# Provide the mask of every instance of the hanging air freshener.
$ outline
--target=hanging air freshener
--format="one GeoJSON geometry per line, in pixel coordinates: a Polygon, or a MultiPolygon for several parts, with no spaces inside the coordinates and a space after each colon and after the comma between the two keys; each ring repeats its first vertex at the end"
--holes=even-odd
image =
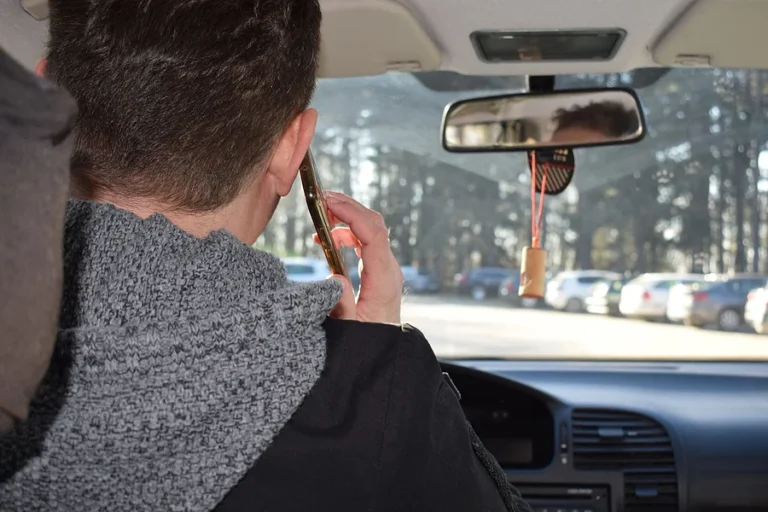
{"type": "Polygon", "coordinates": [[[532,241],[531,245],[523,249],[521,264],[521,275],[519,291],[519,296],[523,298],[539,299],[544,297],[545,289],[546,263],[546,252],[541,246],[541,231],[543,220],[544,199],[550,171],[550,162],[544,162],[542,166],[537,165],[537,153],[533,151],[528,153],[531,170],[531,223],[532,241]],[[537,192],[539,196],[538,207],[537,209],[537,192]]]}
{"type": "Polygon", "coordinates": [[[565,191],[572,181],[575,173],[575,157],[572,149],[564,148],[566,149],[558,148],[556,149],[546,149],[528,152],[528,161],[531,172],[532,178],[535,182],[536,191],[541,193],[542,189],[546,195],[558,195],[565,191]],[[543,185],[543,176],[545,167],[548,175],[545,188],[543,185]]]}

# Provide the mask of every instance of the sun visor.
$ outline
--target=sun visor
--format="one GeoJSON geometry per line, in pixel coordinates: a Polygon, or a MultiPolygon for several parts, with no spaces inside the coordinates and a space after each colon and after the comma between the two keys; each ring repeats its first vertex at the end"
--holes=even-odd
{"type": "Polygon", "coordinates": [[[410,11],[400,4],[385,0],[333,0],[322,2],[323,11],[322,42],[320,57],[320,77],[345,77],[378,75],[390,70],[430,71],[439,69],[442,58],[440,50],[410,11]]]}
{"type": "Polygon", "coordinates": [[[22,7],[30,16],[39,21],[46,20],[49,16],[49,11],[48,0],[22,0],[21,3],[22,7]]]}
{"type": "Polygon", "coordinates": [[[737,68],[768,68],[768,32],[765,25],[768,18],[768,0],[698,0],[692,4],[658,41],[652,52],[654,61],[663,66],[703,66],[737,68]]]}

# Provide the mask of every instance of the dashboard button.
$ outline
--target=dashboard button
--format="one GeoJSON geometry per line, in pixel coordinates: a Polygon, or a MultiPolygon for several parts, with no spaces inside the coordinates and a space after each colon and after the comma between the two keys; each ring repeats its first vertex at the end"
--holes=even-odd
{"type": "Polygon", "coordinates": [[[569,444],[568,433],[568,427],[566,422],[562,422],[560,426],[559,433],[560,448],[561,452],[567,452],[569,447],[568,442],[569,444]]]}

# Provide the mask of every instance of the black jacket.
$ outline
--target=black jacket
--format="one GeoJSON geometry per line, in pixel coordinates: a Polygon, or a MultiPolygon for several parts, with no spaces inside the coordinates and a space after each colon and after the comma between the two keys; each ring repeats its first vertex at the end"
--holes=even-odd
{"type": "Polygon", "coordinates": [[[291,420],[251,470],[229,494],[216,510],[220,512],[249,511],[272,512],[371,511],[441,511],[530,511],[515,489],[508,484],[501,469],[481,444],[466,420],[454,387],[444,376],[429,344],[420,332],[412,328],[329,320],[326,324],[328,356],[324,374],[291,420]]]}

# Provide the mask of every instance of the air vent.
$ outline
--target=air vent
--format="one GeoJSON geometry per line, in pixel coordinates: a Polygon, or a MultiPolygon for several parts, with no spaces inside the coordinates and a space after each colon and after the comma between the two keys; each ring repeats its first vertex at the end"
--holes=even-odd
{"type": "Polygon", "coordinates": [[[673,449],[668,433],[658,422],[644,416],[615,410],[578,409],[573,411],[572,420],[574,467],[579,470],[622,471],[624,475],[624,490],[625,512],[678,512],[678,488],[673,449]]]}

